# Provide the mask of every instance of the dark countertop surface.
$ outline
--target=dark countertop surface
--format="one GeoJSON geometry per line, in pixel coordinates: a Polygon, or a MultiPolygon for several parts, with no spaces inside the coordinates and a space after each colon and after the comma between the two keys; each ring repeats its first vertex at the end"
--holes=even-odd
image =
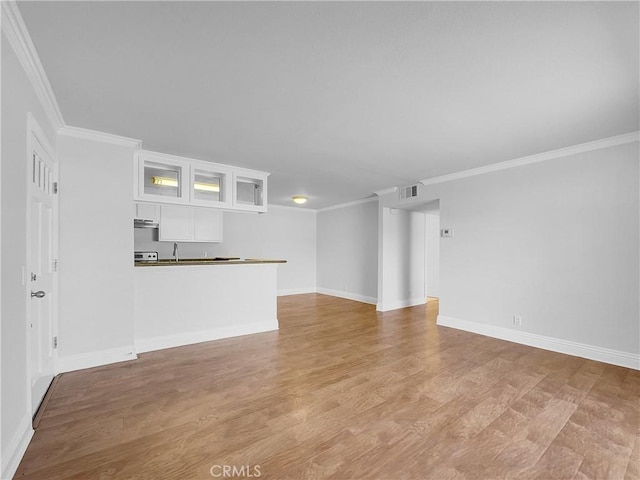
{"type": "Polygon", "coordinates": [[[225,265],[248,264],[261,264],[286,263],[286,260],[272,259],[260,259],[248,258],[242,259],[235,257],[206,257],[204,258],[189,258],[181,259],[177,262],[171,259],[161,259],[155,262],[134,262],[135,267],[148,267],[171,266],[182,266],[205,265],[225,265]]]}

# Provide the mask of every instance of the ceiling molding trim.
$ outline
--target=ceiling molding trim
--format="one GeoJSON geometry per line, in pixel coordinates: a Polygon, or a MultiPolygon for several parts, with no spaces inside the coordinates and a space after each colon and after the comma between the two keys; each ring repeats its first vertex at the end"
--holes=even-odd
{"type": "Polygon", "coordinates": [[[374,194],[380,197],[381,196],[383,196],[398,191],[398,187],[397,186],[393,186],[395,187],[392,187],[375,191],[374,190],[374,194]]]}
{"type": "Polygon", "coordinates": [[[362,204],[369,203],[374,201],[378,201],[378,196],[373,196],[375,197],[370,197],[354,201],[343,203],[328,207],[322,208],[317,210],[318,213],[323,212],[339,209],[346,208],[362,204]]]}
{"type": "Polygon", "coordinates": [[[298,207],[287,205],[272,204],[268,203],[268,209],[283,210],[300,212],[301,213],[314,213],[312,214],[318,213],[316,209],[302,207],[298,207]]]}
{"type": "Polygon", "coordinates": [[[82,139],[95,141],[114,144],[126,147],[131,147],[137,150],[140,150],[142,145],[142,141],[137,139],[115,135],[98,131],[91,130],[78,127],[64,126],[58,130],[58,134],[82,139]]]}
{"type": "Polygon", "coordinates": [[[426,179],[418,181],[423,185],[431,185],[464,178],[470,177],[545,161],[561,158],[577,154],[640,141],[640,131],[629,133],[559,149],[511,160],[459,172],[426,179]]]}
{"type": "Polygon", "coordinates": [[[64,119],[49,81],[19,10],[15,0],[4,0],[0,2],[2,10],[1,27],[32,85],[39,100],[47,116],[56,131],[65,125],[64,119]]]}

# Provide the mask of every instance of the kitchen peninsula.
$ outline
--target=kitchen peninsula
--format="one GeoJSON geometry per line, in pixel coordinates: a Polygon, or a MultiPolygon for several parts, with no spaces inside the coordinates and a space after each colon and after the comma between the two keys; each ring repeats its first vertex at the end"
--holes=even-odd
{"type": "Polygon", "coordinates": [[[218,260],[204,258],[175,261],[135,262],[134,336],[137,352],[144,352],[219,339],[274,330],[278,330],[277,309],[277,265],[287,261],[283,260],[249,259],[218,260]]]}

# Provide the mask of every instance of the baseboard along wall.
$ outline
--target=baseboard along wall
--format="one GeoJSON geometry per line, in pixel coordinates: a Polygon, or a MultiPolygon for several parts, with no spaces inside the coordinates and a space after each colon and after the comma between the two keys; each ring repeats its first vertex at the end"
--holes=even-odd
{"type": "Polygon", "coordinates": [[[633,369],[640,370],[640,355],[556,338],[514,330],[497,326],[478,323],[447,316],[439,315],[437,321],[437,325],[443,326],[500,339],[533,347],[611,364],[633,369]]]}

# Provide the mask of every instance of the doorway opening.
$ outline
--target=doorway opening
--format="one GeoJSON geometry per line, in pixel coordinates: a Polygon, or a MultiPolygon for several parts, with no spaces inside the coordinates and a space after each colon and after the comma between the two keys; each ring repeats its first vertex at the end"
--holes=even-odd
{"type": "Polygon", "coordinates": [[[429,297],[439,299],[440,231],[440,203],[438,199],[423,203],[393,207],[381,207],[379,238],[379,282],[377,311],[385,311],[427,303],[429,297]]]}

